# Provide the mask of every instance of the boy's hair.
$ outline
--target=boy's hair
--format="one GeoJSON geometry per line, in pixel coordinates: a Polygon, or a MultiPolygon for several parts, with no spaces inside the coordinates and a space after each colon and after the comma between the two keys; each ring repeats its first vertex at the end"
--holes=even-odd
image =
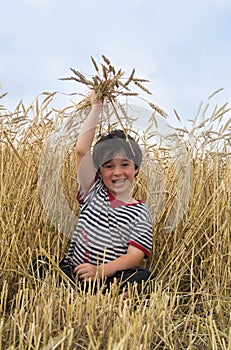
{"type": "Polygon", "coordinates": [[[96,143],[93,148],[93,152],[92,156],[95,167],[98,171],[101,165],[114,158],[120,151],[125,158],[133,161],[136,169],[139,168],[142,160],[142,153],[139,145],[130,135],[126,134],[121,130],[113,130],[107,134],[102,136],[96,143]]]}

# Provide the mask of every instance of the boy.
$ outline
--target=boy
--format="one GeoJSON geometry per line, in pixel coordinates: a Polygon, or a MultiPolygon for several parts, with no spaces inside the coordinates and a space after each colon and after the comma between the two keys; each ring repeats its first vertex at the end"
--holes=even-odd
{"type": "MultiPolygon", "coordinates": [[[[89,97],[92,107],[88,116],[84,122],[76,145],[77,174],[80,187],[78,198],[80,209],[80,213],[77,226],[73,235],[67,255],[59,264],[60,269],[68,276],[72,285],[76,285],[77,281],[81,281],[81,286],[87,287],[89,282],[97,279],[109,288],[116,277],[121,289],[129,283],[141,284],[149,278],[151,272],[140,267],[142,260],[150,256],[152,245],[152,223],[150,211],[141,200],[135,200],[131,195],[132,182],[138,173],[142,158],[142,154],[138,143],[130,136],[119,130],[115,130],[100,138],[94,146],[92,155],[91,149],[102,107],[102,100],[95,98],[94,90],[89,97]]],[[[34,262],[33,267],[34,272],[42,276],[44,266],[34,262]]]]}
{"type": "Polygon", "coordinates": [[[95,145],[91,154],[91,148],[102,107],[102,101],[96,99],[94,90],[89,97],[92,107],[91,112],[83,123],[82,130],[77,142],[76,151],[78,181],[80,185],[80,190],[78,197],[80,208],[80,215],[77,227],[72,238],[68,253],[63,263],[72,266],[75,277],[81,281],[88,281],[96,279],[105,279],[107,287],[116,278],[121,281],[142,283],[148,279],[150,272],[139,267],[143,258],[150,256],[152,244],[152,224],[151,215],[145,204],[140,200],[138,201],[131,197],[131,189],[134,178],[138,173],[142,157],[139,145],[129,136],[117,129],[102,137],[95,145]]]}

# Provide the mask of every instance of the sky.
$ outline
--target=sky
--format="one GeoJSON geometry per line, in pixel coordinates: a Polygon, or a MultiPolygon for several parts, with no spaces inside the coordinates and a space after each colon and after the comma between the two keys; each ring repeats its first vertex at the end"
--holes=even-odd
{"type": "Polygon", "coordinates": [[[116,68],[122,68],[129,74],[134,67],[137,77],[147,78],[149,82],[146,86],[152,93],[150,100],[158,105],[168,113],[169,117],[174,119],[174,108],[183,121],[195,117],[200,101],[205,101],[214,91],[223,88],[211,103],[221,105],[231,100],[231,0],[160,0],[118,0],[114,1],[104,0],[1,0],[0,9],[0,94],[7,92],[8,94],[1,102],[8,110],[13,110],[21,99],[28,106],[43,91],[59,91],[54,102],[58,105],[69,104],[70,98],[62,94],[77,92],[82,88],[76,83],[58,80],[71,75],[70,67],[91,75],[93,70],[90,58],[92,55],[97,62],[101,62],[102,54],[109,58],[116,68]]]}

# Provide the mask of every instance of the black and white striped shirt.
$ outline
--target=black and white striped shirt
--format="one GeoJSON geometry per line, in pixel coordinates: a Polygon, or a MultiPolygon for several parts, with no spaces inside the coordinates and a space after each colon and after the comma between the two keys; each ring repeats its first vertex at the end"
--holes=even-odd
{"type": "Polygon", "coordinates": [[[150,256],[152,245],[152,221],[150,212],[146,205],[141,201],[131,204],[127,204],[117,200],[109,193],[100,176],[84,196],[80,190],[78,197],[80,208],[80,214],[77,226],[74,232],[70,245],[67,256],[65,260],[70,263],[73,267],[86,262],[96,265],[109,262],[127,253],[128,245],[132,245],[143,251],[146,257],[150,256]]]}

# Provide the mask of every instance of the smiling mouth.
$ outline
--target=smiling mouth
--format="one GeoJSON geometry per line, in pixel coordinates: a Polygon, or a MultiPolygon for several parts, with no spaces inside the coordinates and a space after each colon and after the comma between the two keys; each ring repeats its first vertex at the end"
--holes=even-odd
{"type": "Polygon", "coordinates": [[[113,183],[116,188],[118,186],[119,187],[124,185],[126,181],[126,179],[121,179],[117,180],[112,180],[113,183]]]}

